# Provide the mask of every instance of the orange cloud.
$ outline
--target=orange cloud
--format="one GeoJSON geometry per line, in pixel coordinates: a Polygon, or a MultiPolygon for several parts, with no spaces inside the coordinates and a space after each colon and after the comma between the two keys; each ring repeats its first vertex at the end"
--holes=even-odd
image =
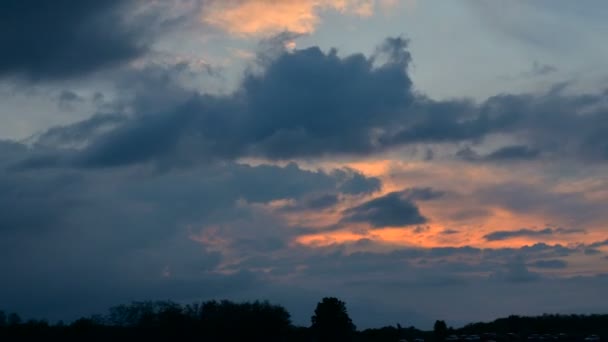
{"type": "Polygon", "coordinates": [[[336,244],[351,244],[363,239],[369,240],[381,245],[428,247],[457,246],[471,246],[483,248],[521,247],[539,242],[567,245],[605,240],[605,224],[608,214],[603,215],[596,209],[590,217],[583,222],[577,222],[570,217],[571,213],[561,212],[551,205],[563,206],[562,201],[571,201],[573,206],[600,203],[606,200],[606,192],[596,190],[605,188],[603,181],[591,178],[572,181],[543,176],[545,173],[534,173],[522,166],[516,170],[503,168],[499,166],[437,161],[430,162],[416,161],[372,160],[347,163],[348,166],[367,175],[382,178],[383,188],[381,192],[362,197],[347,198],[330,211],[309,213],[296,212],[290,213],[289,222],[311,227],[336,227],[336,230],[311,232],[296,238],[297,243],[315,247],[336,244]],[[379,229],[362,224],[340,224],[342,210],[387,193],[413,187],[430,187],[446,192],[446,195],[432,201],[420,201],[416,203],[422,214],[430,220],[421,230],[416,227],[384,227],[379,229]],[[522,229],[541,230],[549,226],[585,229],[579,233],[538,236],[523,236],[489,242],[484,236],[495,231],[514,231],[522,229]],[[510,207],[506,201],[488,199],[486,192],[511,186],[518,183],[517,191],[530,192],[535,200],[532,208],[510,207]],[[543,195],[533,195],[539,191],[543,195]],[[549,202],[543,204],[545,197],[549,202]]]}
{"type": "Polygon", "coordinates": [[[234,1],[218,0],[212,2],[205,8],[202,18],[204,22],[224,30],[232,34],[243,35],[257,35],[271,34],[286,31],[301,34],[313,33],[320,22],[320,12],[327,10],[333,10],[342,13],[367,17],[373,15],[375,7],[379,6],[384,9],[388,6],[397,2],[370,0],[241,0],[234,1]]]}

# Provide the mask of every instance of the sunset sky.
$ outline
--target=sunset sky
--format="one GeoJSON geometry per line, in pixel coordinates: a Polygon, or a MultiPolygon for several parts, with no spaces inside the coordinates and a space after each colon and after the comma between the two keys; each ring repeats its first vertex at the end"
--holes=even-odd
{"type": "Polygon", "coordinates": [[[315,305],[324,296],[337,296],[346,302],[354,322],[360,328],[397,324],[430,328],[437,318],[456,326],[513,314],[608,313],[608,44],[608,2],[557,0],[460,0],[2,0],[0,8],[0,310],[20,312],[25,317],[69,320],[135,300],[171,299],[180,302],[214,299],[248,300],[263,299],[286,306],[296,324],[308,325],[315,305]]]}

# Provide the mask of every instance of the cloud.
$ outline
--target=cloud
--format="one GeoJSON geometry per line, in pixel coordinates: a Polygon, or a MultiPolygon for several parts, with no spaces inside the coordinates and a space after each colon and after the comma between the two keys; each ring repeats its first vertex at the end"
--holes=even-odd
{"type": "Polygon", "coordinates": [[[52,165],[63,164],[86,168],[111,167],[184,158],[191,162],[199,160],[230,159],[249,156],[275,159],[342,154],[366,154],[378,149],[375,132],[401,117],[400,111],[407,109],[414,99],[411,89],[411,82],[406,73],[409,57],[404,39],[388,39],[377,54],[386,56],[386,63],[374,67],[374,60],[359,54],[340,58],[335,50],[326,54],[316,47],[282,54],[268,65],[262,75],[250,74],[245,77],[239,90],[228,96],[215,96],[202,94],[180,87],[175,81],[173,69],[143,70],[141,74],[127,74],[126,89],[136,90],[137,94],[130,105],[137,112],[115,129],[95,139],[80,151],[69,151],[52,165]]]}
{"type": "Polygon", "coordinates": [[[554,66],[549,64],[542,64],[537,61],[534,61],[531,70],[523,73],[522,75],[528,77],[544,76],[558,71],[557,67],[554,66]]]}
{"type": "Polygon", "coordinates": [[[461,150],[456,153],[457,156],[464,160],[471,161],[506,161],[529,160],[533,160],[540,157],[540,151],[536,150],[524,145],[512,145],[500,148],[486,155],[481,156],[475,151],[469,147],[461,150]]]}
{"type": "MultiPolygon", "coordinates": [[[[217,27],[232,34],[243,35],[265,35],[274,34],[285,31],[301,34],[313,33],[321,21],[320,12],[328,10],[334,10],[342,13],[367,17],[373,14],[376,0],[286,0],[280,1],[258,0],[237,0],[235,1],[208,1],[203,11],[202,20],[206,23],[217,27]]],[[[390,3],[382,2],[383,7],[391,6],[390,3]]]]}
{"type": "Polygon", "coordinates": [[[376,198],[357,206],[344,211],[343,222],[365,222],[370,224],[374,227],[401,226],[407,226],[426,223],[427,219],[420,213],[418,208],[411,200],[406,191],[402,192],[393,192],[383,196],[376,198]]]}
{"type": "Polygon", "coordinates": [[[210,95],[182,86],[178,76],[180,71],[170,67],[156,67],[125,73],[121,87],[127,93],[134,93],[133,98],[120,105],[133,111],[124,122],[108,132],[88,141],[85,147],[75,151],[59,151],[61,155],[47,158],[49,166],[64,165],[89,168],[112,167],[150,163],[169,165],[192,165],[202,162],[250,157],[278,160],[335,156],[365,156],[413,145],[435,144],[447,146],[461,143],[490,144],[496,135],[519,139],[522,144],[505,146],[482,157],[472,150],[460,152],[461,158],[473,161],[481,160],[506,162],[532,160],[542,156],[548,160],[569,158],[602,161],[608,156],[608,141],[602,133],[607,127],[604,119],[606,108],[602,94],[567,95],[555,89],[545,94],[498,95],[477,105],[467,100],[435,101],[415,92],[407,71],[411,58],[404,38],[388,38],[370,58],[358,53],[340,58],[335,50],[324,52],[315,47],[287,52],[281,46],[281,52],[262,63],[260,72],[247,73],[235,93],[224,95],[210,95]]]}
{"type": "Polygon", "coordinates": [[[491,153],[484,158],[490,160],[502,160],[525,159],[536,159],[539,155],[539,150],[530,149],[528,146],[515,145],[501,148],[491,153]]]}
{"type": "Polygon", "coordinates": [[[49,80],[64,79],[82,75],[127,62],[145,53],[149,48],[149,38],[146,33],[151,24],[137,18],[134,11],[135,1],[110,0],[106,1],[85,0],[76,2],[64,0],[41,3],[29,0],[6,0],[1,4],[0,19],[0,40],[3,53],[0,57],[0,76],[20,76],[32,80],[49,80]]]}
{"type": "Polygon", "coordinates": [[[333,205],[337,204],[339,200],[337,196],[335,195],[325,195],[323,196],[318,197],[310,199],[306,203],[306,207],[312,209],[322,209],[333,206],[333,205]]]}
{"type": "Polygon", "coordinates": [[[521,259],[517,259],[506,264],[504,269],[498,271],[493,274],[493,277],[503,279],[508,282],[518,283],[522,283],[536,281],[540,280],[540,274],[533,272],[531,272],[521,259]]]}
{"type": "Polygon", "coordinates": [[[487,241],[498,241],[522,237],[550,237],[556,235],[577,234],[581,234],[586,232],[582,229],[571,228],[547,228],[540,230],[535,230],[523,228],[523,229],[512,231],[496,231],[488,234],[483,237],[487,241]]]}
{"type": "Polygon", "coordinates": [[[567,191],[560,191],[551,188],[549,184],[538,184],[516,179],[512,181],[507,181],[482,187],[472,194],[482,206],[498,206],[518,215],[541,215],[545,217],[550,217],[553,222],[559,221],[560,225],[577,226],[593,225],[605,219],[605,211],[602,202],[593,200],[585,195],[590,190],[582,189],[571,189],[567,191]]]}
{"type": "Polygon", "coordinates": [[[257,298],[256,291],[273,285],[234,263],[233,255],[255,258],[277,250],[285,251],[298,231],[264,209],[266,204],[278,200],[288,199],[308,203],[316,208],[328,204],[325,199],[314,199],[317,194],[327,192],[337,196],[349,196],[340,192],[341,187],[356,176],[365,178],[351,169],[323,171],[307,171],[292,163],[283,167],[267,165],[252,166],[227,162],[161,172],[142,167],[99,170],[49,169],[7,170],[6,165],[32,154],[38,154],[39,147],[0,141],[0,204],[4,209],[0,214],[0,247],[4,256],[0,262],[0,272],[9,275],[10,281],[0,283],[0,300],[4,306],[28,315],[44,316],[50,319],[69,319],[105,310],[107,306],[136,299],[167,298],[189,300],[235,296],[241,299],[257,298]],[[230,275],[219,272],[230,269],[230,275]],[[32,297],[38,304],[30,305],[32,297]]]}
{"type": "Polygon", "coordinates": [[[381,182],[379,178],[373,177],[368,177],[358,172],[354,172],[348,169],[342,170],[336,170],[337,173],[341,173],[345,180],[345,181],[341,183],[339,187],[339,191],[346,194],[369,194],[380,190],[381,186],[381,182]]]}
{"type": "Polygon", "coordinates": [[[401,195],[413,201],[427,201],[436,199],[442,197],[446,193],[439,191],[435,190],[429,187],[422,188],[411,188],[401,191],[401,195]]]}
{"type": "Polygon", "coordinates": [[[35,142],[37,146],[51,148],[49,149],[66,148],[83,147],[103,134],[117,127],[121,124],[127,121],[127,117],[120,114],[96,114],[89,118],[72,124],[61,126],[56,126],[49,129],[35,137],[35,142]]]}
{"type": "Polygon", "coordinates": [[[298,203],[291,204],[281,208],[283,210],[290,211],[313,210],[323,210],[334,206],[339,203],[340,199],[336,194],[323,194],[325,195],[315,196],[306,199],[298,203]]]}
{"type": "Polygon", "coordinates": [[[552,259],[548,260],[537,260],[529,265],[535,268],[546,269],[563,269],[567,268],[568,264],[566,261],[558,259],[552,259]]]}
{"type": "Polygon", "coordinates": [[[589,247],[594,248],[602,247],[604,246],[608,246],[608,239],[604,241],[602,241],[596,242],[589,245],[589,247]]]}

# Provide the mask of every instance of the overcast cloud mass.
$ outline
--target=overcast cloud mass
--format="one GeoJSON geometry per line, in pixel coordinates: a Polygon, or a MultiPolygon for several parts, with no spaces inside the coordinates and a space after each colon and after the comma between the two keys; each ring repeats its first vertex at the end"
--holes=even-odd
{"type": "Polygon", "coordinates": [[[0,241],[0,308],[27,316],[68,320],[106,310],[110,306],[134,300],[268,299],[286,306],[297,324],[307,324],[315,304],[323,295],[344,298],[358,327],[398,323],[429,328],[437,318],[454,325],[513,314],[606,312],[608,303],[604,294],[608,281],[608,88],[604,71],[608,50],[596,47],[608,27],[596,11],[608,11],[608,5],[595,1],[573,14],[566,1],[511,2],[507,4],[471,2],[342,0],[237,1],[187,0],[34,1],[10,0],[0,3],[0,241]],[[548,38],[555,21],[580,52],[573,57],[563,42],[548,38]],[[443,13],[446,29],[434,30],[433,13],[443,13]],[[568,20],[582,23],[580,29],[567,28],[568,20]],[[502,10],[501,20],[491,20],[502,10]]]}

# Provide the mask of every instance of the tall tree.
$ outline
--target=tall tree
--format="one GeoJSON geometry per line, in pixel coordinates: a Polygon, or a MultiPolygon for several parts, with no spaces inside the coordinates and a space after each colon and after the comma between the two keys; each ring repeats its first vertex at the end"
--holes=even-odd
{"type": "Polygon", "coordinates": [[[444,341],[447,337],[448,333],[448,328],[446,323],[442,320],[437,320],[434,325],[434,329],[435,341],[440,342],[444,341]]]}
{"type": "Polygon", "coordinates": [[[334,297],[325,297],[318,303],[313,316],[311,317],[312,325],[311,327],[315,336],[319,342],[332,341],[338,342],[345,341],[352,341],[356,328],[349,316],[344,302],[334,297]]]}

